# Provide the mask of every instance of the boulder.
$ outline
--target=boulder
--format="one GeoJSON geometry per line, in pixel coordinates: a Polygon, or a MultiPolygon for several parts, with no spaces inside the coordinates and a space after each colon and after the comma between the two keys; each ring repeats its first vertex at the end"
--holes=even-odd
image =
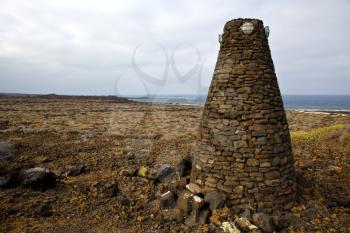
{"type": "Polygon", "coordinates": [[[187,226],[192,227],[198,225],[202,225],[206,223],[210,214],[210,211],[206,209],[203,210],[193,209],[189,217],[186,218],[185,223],[187,226]]]}
{"type": "Polygon", "coordinates": [[[292,226],[295,230],[299,230],[302,228],[304,228],[306,230],[312,230],[309,228],[311,227],[307,225],[306,222],[293,214],[289,213],[281,217],[278,224],[277,228],[280,230],[287,229],[287,228],[292,226]]]}
{"type": "Polygon", "coordinates": [[[175,205],[175,197],[173,193],[174,192],[168,191],[164,193],[160,196],[159,203],[160,207],[163,209],[170,209],[174,207],[175,205]]]}
{"type": "Polygon", "coordinates": [[[223,192],[219,192],[215,190],[214,191],[210,191],[205,194],[204,198],[205,202],[207,202],[209,203],[209,207],[212,211],[216,209],[221,208],[226,200],[226,194],[222,193],[223,192]]]}
{"type": "Polygon", "coordinates": [[[39,167],[35,167],[35,168],[28,169],[24,171],[20,174],[20,179],[21,179],[24,186],[27,186],[36,189],[41,189],[46,190],[44,189],[55,187],[56,183],[56,176],[54,173],[47,169],[39,167]]]}
{"type": "Polygon", "coordinates": [[[271,216],[269,216],[264,213],[255,213],[253,216],[253,223],[258,227],[265,233],[271,233],[274,231],[274,227],[271,216]]]}
{"type": "Polygon", "coordinates": [[[161,164],[163,165],[157,165],[150,173],[148,178],[156,180],[161,181],[163,180],[174,171],[174,169],[171,165],[167,164],[161,164]]]}
{"type": "Polygon", "coordinates": [[[189,175],[191,171],[192,165],[192,157],[190,155],[186,155],[182,160],[177,163],[176,168],[176,173],[177,173],[179,177],[183,177],[189,175]]]}
{"type": "Polygon", "coordinates": [[[189,214],[191,212],[192,208],[192,204],[193,194],[187,191],[182,191],[184,192],[180,193],[178,198],[177,203],[178,208],[182,210],[184,213],[185,214],[189,214]]]}

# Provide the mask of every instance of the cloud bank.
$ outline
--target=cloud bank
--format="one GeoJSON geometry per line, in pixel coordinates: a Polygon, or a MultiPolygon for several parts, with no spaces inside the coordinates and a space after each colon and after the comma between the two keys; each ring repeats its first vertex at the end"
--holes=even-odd
{"type": "Polygon", "coordinates": [[[66,0],[57,1],[43,0],[32,1],[12,0],[0,0],[0,92],[103,95],[116,94],[122,95],[143,94],[192,94],[205,93],[211,80],[219,48],[218,36],[222,31],[225,22],[234,18],[260,18],[271,30],[269,41],[282,94],[350,94],[350,30],[348,26],[350,19],[350,1],[345,0],[331,1],[327,0],[293,1],[264,1],[256,0],[240,1],[224,0],[220,1],[198,0],[163,1],[117,0],[82,1],[66,0]]]}

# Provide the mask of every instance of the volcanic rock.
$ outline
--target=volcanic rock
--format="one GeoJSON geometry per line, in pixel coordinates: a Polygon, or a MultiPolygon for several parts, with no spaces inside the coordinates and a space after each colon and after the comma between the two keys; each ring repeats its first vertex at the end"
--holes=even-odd
{"type": "Polygon", "coordinates": [[[50,209],[51,209],[50,205],[47,203],[43,203],[39,205],[36,210],[36,214],[40,217],[47,217],[51,215],[52,214],[50,209]]]}
{"type": "Polygon", "coordinates": [[[55,186],[56,184],[56,176],[54,173],[47,169],[39,167],[35,167],[35,168],[28,169],[21,173],[20,177],[24,186],[28,186],[35,189],[42,189],[51,188],[55,186]]]}
{"type": "Polygon", "coordinates": [[[160,207],[163,209],[170,209],[174,207],[175,205],[175,198],[173,192],[169,191],[166,191],[168,192],[162,194],[159,200],[160,207]]]}
{"type": "Polygon", "coordinates": [[[272,218],[264,213],[255,213],[253,216],[253,221],[255,225],[262,229],[264,233],[272,233],[274,230],[274,226],[272,222],[272,218]]]}
{"type": "Polygon", "coordinates": [[[77,164],[79,165],[71,166],[69,167],[67,173],[68,176],[77,176],[81,174],[85,171],[86,168],[84,164],[77,164]]]}
{"type": "Polygon", "coordinates": [[[226,199],[226,195],[223,193],[219,192],[215,190],[213,191],[207,192],[204,198],[205,202],[208,202],[210,210],[214,210],[222,207],[226,199]]]}

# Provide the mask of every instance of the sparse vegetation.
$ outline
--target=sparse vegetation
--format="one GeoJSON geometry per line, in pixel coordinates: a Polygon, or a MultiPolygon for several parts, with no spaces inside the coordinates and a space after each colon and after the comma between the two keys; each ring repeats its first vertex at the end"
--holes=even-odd
{"type": "MultiPolygon", "coordinates": [[[[32,167],[45,167],[60,175],[56,188],[42,192],[19,186],[0,189],[0,232],[171,232],[189,232],[194,231],[182,223],[170,220],[157,208],[157,197],[165,191],[171,189],[171,182],[155,183],[143,177],[135,175],[140,167],[144,167],[148,170],[158,164],[167,163],[173,165],[188,154],[192,154],[202,111],[201,107],[173,105],[155,105],[128,103],[113,103],[100,100],[80,101],[73,104],[68,100],[45,100],[41,99],[16,101],[12,99],[0,98],[1,122],[6,122],[6,127],[0,128],[0,141],[7,145],[2,151],[11,147],[10,157],[0,157],[0,176],[32,167]],[[76,176],[67,175],[83,163],[86,169],[78,172],[76,176]],[[51,214],[46,217],[37,217],[43,211],[51,214]]],[[[350,232],[350,133],[349,129],[350,115],[305,113],[288,111],[287,115],[292,134],[292,138],[299,189],[298,204],[293,210],[293,214],[313,225],[313,231],[296,231],[290,228],[289,232],[350,232]]],[[[208,232],[208,224],[197,231],[208,232]]]]}

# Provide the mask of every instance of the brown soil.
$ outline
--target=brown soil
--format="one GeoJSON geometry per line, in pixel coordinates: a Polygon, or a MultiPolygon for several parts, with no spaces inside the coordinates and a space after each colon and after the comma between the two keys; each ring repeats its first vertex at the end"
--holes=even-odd
{"type": "MultiPolygon", "coordinates": [[[[133,103],[119,103],[114,101],[90,99],[20,98],[0,97],[0,143],[10,145],[9,153],[0,155],[0,176],[16,171],[34,167],[45,167],[60,174],[56,188],[43,191],[34,190],[20,186],[0,190],[0,232],[181,232],[189,232],[193,230],[183,224],[168,220],[158,206],[158,196],[169,189],[169,183],[157,183],[140,176],[125,177],[121,172],[126,169],[152,168],[157,164],[169,164],[174,165],[182,158],[192,153],[200,120],[202,108],[197,106],[143,104],[133,103]],[[117,182],[121,191],[116,197],[106,197],[103,190],[106,185],[117,182]],[[66,172],[69,166],[83,163],[87,170],[78,176],[68,176],[66,172]],[[50,203],[52,215],[48,217],[38,217],[35,211],[41,203],[50,203]],[[130,205],[122,206],[120,199],[122,195],[130,200],[130,205]]],[[[298,206],[292,210],[297,215],[303,216],[303,212],[310,200],[319,202],[326,207],[326,213],[319,213],[311,222],[319,232],[350,232],[350,208],[348,203],[339,201],[350,197],[350,138],[349,128],[343,126],[330,132],[327,136],[313,137],[293,137],[293,147],[295,155],[299,187],[298,206]]],[[[309,113],[288,111],[287,115],[291,131],[307,131],[336,124],[350,124],[350,115],[309,113]]],[[[207,227],[200,227],[205,232],[207,227]]]]}

